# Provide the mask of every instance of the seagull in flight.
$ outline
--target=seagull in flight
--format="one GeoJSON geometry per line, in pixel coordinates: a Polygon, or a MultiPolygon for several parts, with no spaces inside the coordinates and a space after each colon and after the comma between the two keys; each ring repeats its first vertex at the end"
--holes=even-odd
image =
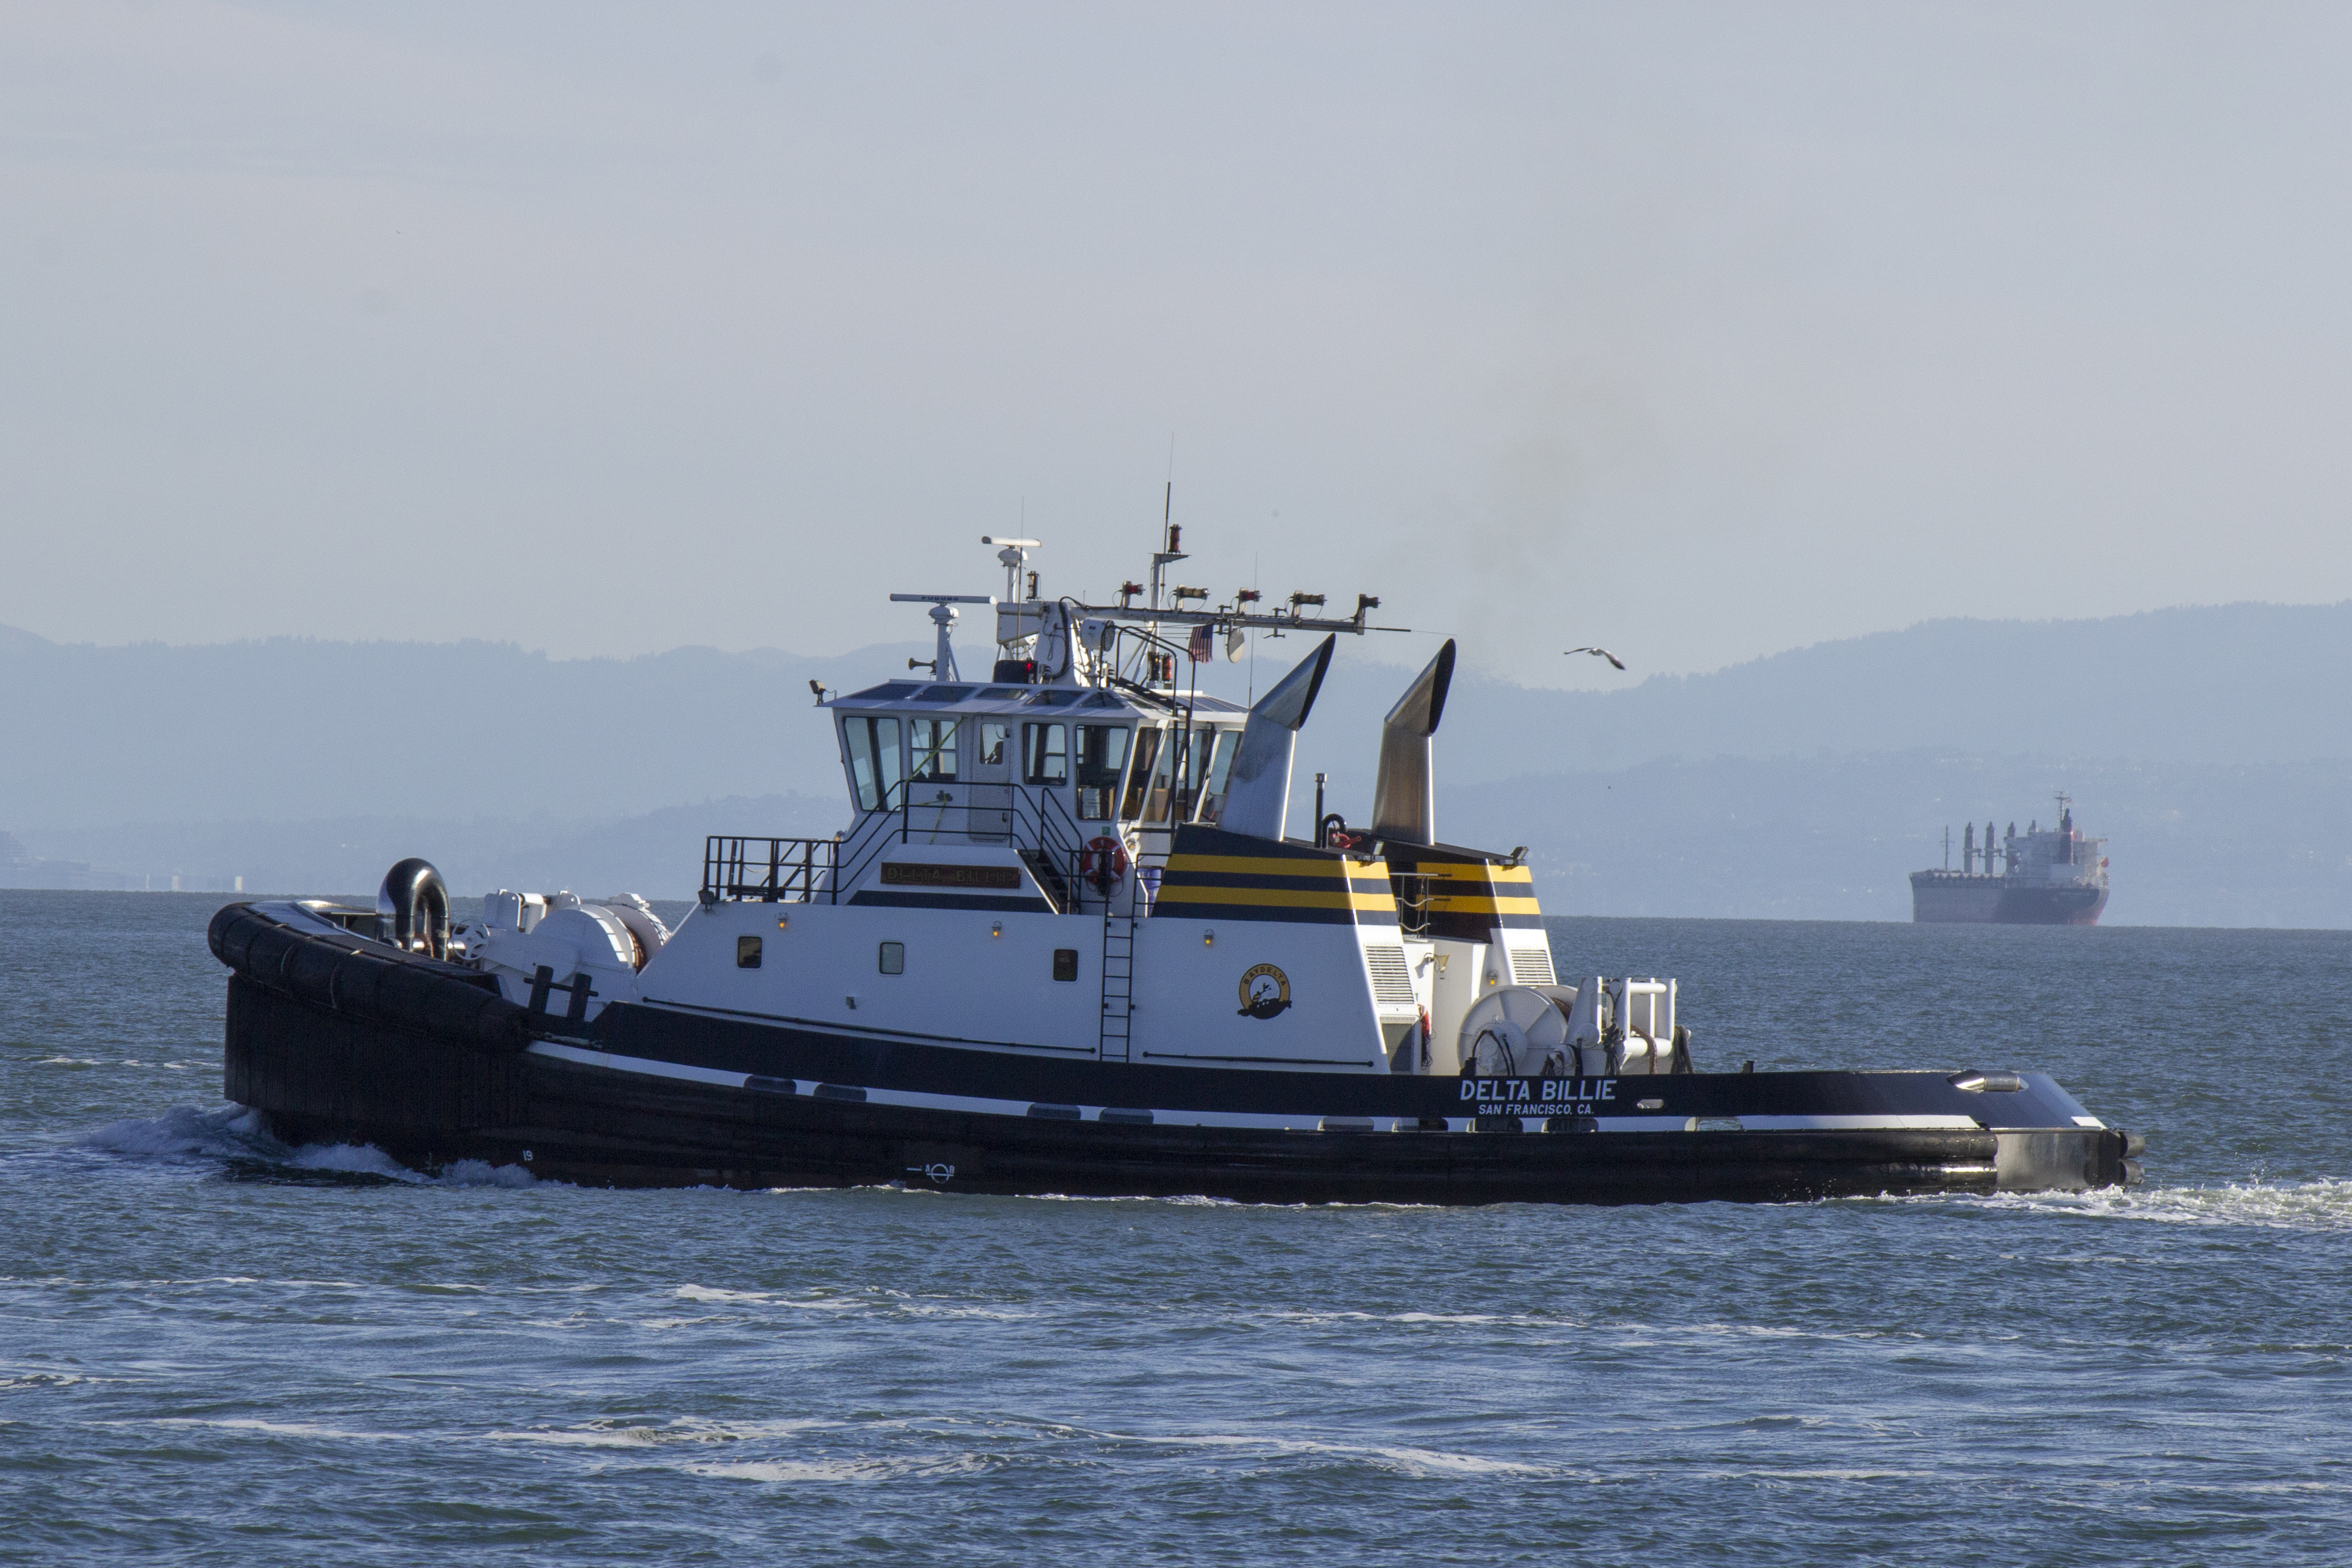
{"type": "Polygon", "coordinates": [[[1603,647],[1589,646],[1565,651],[1568,656],[1578,654],[1589,654],[1604,658],[1615,668],[1620,671],[1625,671],[1626,666],[1612,653],[1603,647]]]}

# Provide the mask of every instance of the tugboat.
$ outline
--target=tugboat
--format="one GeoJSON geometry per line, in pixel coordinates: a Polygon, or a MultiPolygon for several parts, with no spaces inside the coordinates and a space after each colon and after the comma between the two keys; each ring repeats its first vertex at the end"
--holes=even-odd
{"type": "Polygon", "coordinates": [[[1342,618],[1308,593],[1270,610],[1247,590],[1222,603],[1166,575],[1184,555],[1172,525],[1148,576],[1106,605],[1039,595],[1029,540],[997,540],[1003,595],[891,595],[929,607],[937,648],[924,673],[814,700],[840,754],[850,819],[833,838],[709,836],[697,906],[671,931],[642,898],[498,890],[478,922],[453,926],[443,879],[421,858],[394,866],[371,910],[313,900],[227,905],[209,931],[229,977],[225,1089],[290,1142],[363,1142],[419,1170],[478,1160],[582,1184],[765,1187],[890,1184],[969,1193],[1206,1196],[1274,1202],[1650,1202],[2082,1189],[2137,1181],[2141,1141],[2100,1121],[2039,1072],[1699,1071],[1672,978],[1559,974],[1524,855],[1444,844],[1437,834],[1432,754],[1455,661],[1448,640],[1385,716],[1370,824],[1320,813],[1309,837],[1287,837],[1296,735],[1312,713],[1339,637],[1373,633],[1370,595],[1342,618]],[[1255,631],[1321,637],[1305,658],[1247,707],[1200,691],[1199,668],[1255,631]],[[962,676],[950,636],[964,605],[986,606],[998,647],[986,679],[962,676]]]}

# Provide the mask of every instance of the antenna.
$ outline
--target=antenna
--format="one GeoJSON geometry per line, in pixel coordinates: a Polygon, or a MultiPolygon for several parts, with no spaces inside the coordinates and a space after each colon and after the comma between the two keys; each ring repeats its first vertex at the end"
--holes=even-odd
{"type": "MultiPolygon", "coordinates": [[[[1172,523],[1172,476],[1167,483],[1163,506],[1163,548],[1153,554],[1150,585],[1149,608],[1155,611],[1160,608],[1166,566],[1188,557],[1181,550],[1181,527],[1172,523]]],[[[1171,465],[1172,469],[1172,437],[1171,465]]]]}
{"type": "Polygon", "coordinates": [[[988,604],[992,600],[987,595],[950,595],[891,594],[891,602],[931,604],[933,607],[929,615],[936,626],[935,658],[931,661],[908,660],[908,668],[929,668],[935,680],[954,681],[961,679],[951,646],[951,630],[958,615],[952,606],[959,604],[988,604]]]}
{"type": "MultiPolygon", "coordinates": [[[[981,543],[1002,546],[997,556],[1007,574],[1003,603],[1017,603],[1021,598],[1019,579],[1024,564],[1027,552],[1041,547],[1041,541],[1024,538],[1008,538],[982,535],[981,543]]],[[[1025,497],[1023,510],[1025,517],[1025,497]]]]}

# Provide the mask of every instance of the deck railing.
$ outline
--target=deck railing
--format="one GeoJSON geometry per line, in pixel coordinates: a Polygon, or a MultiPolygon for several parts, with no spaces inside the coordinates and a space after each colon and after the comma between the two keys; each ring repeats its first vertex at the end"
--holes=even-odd
{"type": "MultiPolygon", "coordinates": [[[[1058,909],[1076,908],[1087,834],[1057,791],[1009,784],[966,786],[967,798],[915,799],[925,780],[892,786],[893,805],[865,813],[847,835],[828,838],[708,836],[701,887],[702,901],[835,902],[859,882],[885,849],[910,844],[967,844],[1013,847],[1058,909]]],[[[1097,831],[1114,837],[1115,825],[1104,823],[1097,831]]]]}

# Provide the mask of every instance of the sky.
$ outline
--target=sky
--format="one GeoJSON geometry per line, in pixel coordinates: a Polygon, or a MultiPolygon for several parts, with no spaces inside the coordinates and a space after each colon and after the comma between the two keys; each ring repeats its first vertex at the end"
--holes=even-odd
{"type": "Polygon", "coordinates": [[[1144,568],[1170,484],[1199,585],[1381,595],[1403,662],[1454,634],[1474,666],[1536,685],[1628,679],[1560,648],[1602,641],[1642,674],[1696,670],[1942,616],[2070,617],[2244,599],[2310,603],[2352,598],[2352,11],[2261,5],[701,5],[0,3],[0,621],[61,641],[492,637],[572,658],[706,645],[824,654],[928,630],[889,591],[989,593],[1001,584],[981,533],[1032,534],[1046,592],[1105,596],[1144,568]]]}

